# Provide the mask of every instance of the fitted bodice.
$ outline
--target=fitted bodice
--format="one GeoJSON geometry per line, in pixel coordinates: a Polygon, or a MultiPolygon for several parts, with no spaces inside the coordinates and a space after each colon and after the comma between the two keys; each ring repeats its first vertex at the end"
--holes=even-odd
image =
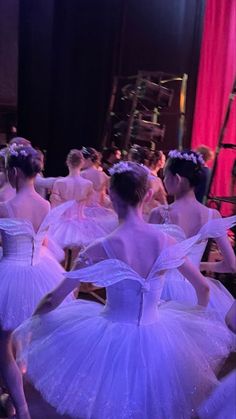
{"type": "Polygon", "coordinates": [[[27,265],[34,265],[38,263],[43,253],[42,250],[42,245],[47,233],[49,226],[53,224],[58,217],[74,205],[74,201],[70,201],[65,204],[50,211],[50,213],[45,217],[36,234],[34,230],[32,223],[28,220],[13,218],[0,218],[0,229],[2,241],[3,255],[1,261],[7,261],[24,266],[27,265]]]}
{"type": "Polygon", "coordinates": [[[158,305],[164,284],[165,277],[164,272],[165,270],[179,267],[184,261],[186,255],[193,244],[200,238],[196,235],[195,237],[165,248],[163,250],[154,263],[149,274],[146,278],[142,277],[128,265],[120,260],[114,258],[106,259],[93,265],[74,271],[69,272],[64,275],[69,278],[79,278],[81,282],[92,282],[96,285],[101,286],[105,286],[107,291],[107,299],[106,304],[101,314],[113,321],[129,323],[134,323],[138,325],[156,322],[158,315],[158,305]]]}
{"type": "Polygon", "coordinates": [[[160,299],[163,286],[163,276],[156,276],[156,280],[149,283],[140,284],[139,282],[130,280],[124,280],[107,288],[107,298],[105,307],[103,311],[102,315],[108,317],[113,321],[146,324],[155,322],[158,316],[158,310],[157,303],[160,299]]]}
{"type": "Polygon", "coordinates": [[[34,265],[39,262],[42,248],[42,244],[45,238],[46,231],[40,230],[38,234],[34,232],[32,224],[28,221],[24,220],[12,219],[0,219],[0,229],[2,238],[3,256],[2,260],[9,261],[16,264],[25,265],[34,265]]]}

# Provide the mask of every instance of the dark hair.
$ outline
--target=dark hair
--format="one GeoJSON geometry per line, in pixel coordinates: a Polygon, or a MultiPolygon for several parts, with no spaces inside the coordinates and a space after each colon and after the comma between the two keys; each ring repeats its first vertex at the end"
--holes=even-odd
{"type": "Polygon", "coordinates": [[[176,158],[169,157],[166,164],[165,169],[170,171],[174,175],[178,174],[179,176],[187,178],[189,182],[191,187],[196,187],[204,178],[204,174],[203,165],[199,159],[200,155],[192,150],[187,150],[189,151],[184,151],[180,152],[182,156],[183,154],[194,155],[196,158],[196,163],[191,160],[176,157],[176,158]]]}
{"type": "Polygon", "coordinates": [[[99,160],[99,155],[97,151],[93,148],[89,147],[83,147],[82,150],[81,149],[84,159],[88,159],[90,158],[92,162],[95,162],[99,160]]]}
{"type": "Polygon", "coordinates": [[[67,165],[67,166],[71,166],[71,167],[75,168],[79,166],[83,160],[83,155],[81,151],[77,149],[73,149],[68,153],[66,161],[67,165]]]}
{"type": "Polygon", "coordinates": [[[149,166],[156,166],[159,161],[161,160],[164,153],[162,151],[156,150],[157,151],[152,152],[149,157],[149,166]]]}
{"type": "Polygon", "coordinates": [[[104,161],[110,158],[111,155],[115,155],[116,153],[119,149],[119,148],[115,146],[111,146],[113,147],[103,149],[102,154],[102,161],[104,161]]]}
{"type": "Polygon", "coordinates": [[[18,145],[13,144],[9,148],[7,155],[7,168],[19,168],[27,178],[31,178],[36,176],[42,169],[42,160],[40,155],[37,150],[30,146],[18,145]]]}
{"type": "Polygon", "coordinates": [[[129,205],[134,207],[138,205],[143,199],[148,189],[148,170],[144,167],[139,164],[132,162],[125,162],[132,170],[120,172],[116,172],[112,174],[111,179],[110,188],[116,192],[123,201],[129,205]]]}
{"type": "Polygon", "coordinates": [[[142,147],[138,145],[133,145],[135,146],[132,146],[129,152],[129,157],[131,161],[136,162],[140,164],[144,164],[149,160],[150,150],[146,147],[142,147]]]}

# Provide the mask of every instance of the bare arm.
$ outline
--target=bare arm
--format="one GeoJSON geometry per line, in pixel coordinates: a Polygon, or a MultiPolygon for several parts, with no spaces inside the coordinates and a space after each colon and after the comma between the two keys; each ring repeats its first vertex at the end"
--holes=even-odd
{"type": "MultiPolygon", "coordinates": [[[[39,315],[47,313],[53,310],[60,305],[67,295],[71,293],[74,289],[79,287],[80,281],[78,272],[78,278],[65,278],[55,289],[50,292],[41,300],[34,313],[39,315]]],[[[86,253],[86,257],[79,257],[74,266],[72,270],[77,270],[88,266],[86,262],[88,259],[90,262],[90,264],[96,263],[105,257],[103,248],[99,242],[95,242],[94,244],[88,247],[84,253],[84,256],[86,253]]]]}
{"type": "Polygon", "coordinates": [[[195,289],[197,295],[198,303],[198,304],[203,306],[207,306],[209,299],[209,287],[204,277],[196,267],[190,262],[188,258],[186,258],[186,260],[184,264],[179,268],[179,270],[184,277],[186,277],[193,286],[195,289]]]}
{"type": "MultiPolygon", "coordinates": [[[[218,262],[202,262],[200,266],[200,271],[204,270],[209,271],[223,273],[232,273],[236,272],[236,258],[232,247],[228,238],[227,234],[225,234],[225,235],[216,239],[215,240],[220,251],[222,256],[222,260],[218,262]]],[[[221,218],[221,214],[216,210],[214,210],[213,215],[213,219],[221,218]]]]}
{"type": "Polygon", "coordinates": [[[222,260],[218,262],[202,262],[200,265],[200,270],[203,271],[207,271],[223,273],[235,273],[236,271],[236,258],[232,247],[226,234],[225,236],[224,236],[217,239],[216,238],[216,242],[220,251],[222,256],[222,260]]]}
{"type": "Polygon", "coordinates": [[[55,289],[47,294],[43,298],[40,302],[35,310],[34,315],[39,315],[47,313],[53,310],[57,307],[58,307],[68,294],[72,292],[79,284],[79,279],[73,279],[65,278],[55,289]]]}

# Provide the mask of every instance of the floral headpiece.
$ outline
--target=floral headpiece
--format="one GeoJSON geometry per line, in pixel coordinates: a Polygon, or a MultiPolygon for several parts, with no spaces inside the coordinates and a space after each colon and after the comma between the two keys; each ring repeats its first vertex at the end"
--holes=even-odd
{"type": "MultiPolygon", "coordinates": [[[[133,171],[134,173],[134,169],[131,163],[131,165],[128,163],[130,162],[122,161],[121,162],[114,164],[112,168],[108,170],[111,175],[113,175],[117,173],[131,172],[133,171]]],[[[138,166],[145,170],[148,176],[149,172],[150,173],[149,169],[145,166],[141,164],[137,163],[133,163],[133,164],[138,166]]]]}
{"type": "Polygon", "coordinates": [[[5,160],[5,164],[6,164],[9,157],[12,156],[19,157],[17,156],[22,156],[27,157],[27,156],[32,153],[27,152],[24,148],[26,147],[23,145],[14,143],[9,146],[5,148],[0,151],[0,156],[4,158],[5,160]]]}
{"type": "Polygon", "coordinates": [[[110,176],[111,175],[115,175],[113,174],[120,173],[129,172],[133,171],[132,167],[127,163],[129,162],[122,161],[121,162],[114,164],[112,168],[109,169],[110,176]]]}
{"type": "Polygon", "coordinates": [[[175,159],[179,159],[188,161],[192,161],[193,163],[197,165],[198,164],[204,165],[205,163],[203,158],[201,154],[199,153],[181,153],[180,151],[176,150],[172,150],[168,153],[168,157],[175,159]]]}
{"type": "Polygon", "coordinates": [[[21,156],[25,156],[25,157],[29,155],[25,149],[23,149],[25,146],[21,144],[17,145],[18,144],[14,143],[9,146],[8,151],[9,155],[18,157],[19,155],[21,156]]]}

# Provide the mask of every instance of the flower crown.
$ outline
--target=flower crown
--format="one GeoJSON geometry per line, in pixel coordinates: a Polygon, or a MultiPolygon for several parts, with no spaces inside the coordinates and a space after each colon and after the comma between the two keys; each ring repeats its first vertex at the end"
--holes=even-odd
{"type": "MultiPolygon", "coordinates": [[[[134,172],[134,168],[128,163],[130,162],[122,161],[121,162],[114,164],[112,168],[110,169],[109,170],[110,175],[113,175],[119,173],[130,172],[134,172]]],[[[142,165],[143,164],[134,163],[146,171],[147,174],[149,174],[149,170],[146,166],[142,165]]]]}
{"type": "Polygon", "coordinates": [[[122,161],[121,162],[114,164],[112,168],[109,169],[110,176],[111,175],[115,175],[113,174],[120,173],[129,172],[133,171],[132,167],[127,163],[129,162],[122,161]]]}
{"type": "Polygon", "coordinates": [[[192,152],[188,154],[189,153],[181,153],[180,151],[176,150],[172,150],[168,153],[168,157],[175,159],[185,160],[187,161],[191,161],[195,164],[197,165],[198,164],[204,165],[205,163],[203,158],[201,154],[199,153],[192,153],[192,152]]]}
{"type": "Polygon", "coordinates": [[[18,157],[19,155],[25,157],[32,153],[28,153],[25,149],[23,149],[25,146],[21,144],[17,145],[18,144],[14,143],[12,144],[6,148],[0,151],[0,156],[4,157],[5,158],[8,156],[14,156],[18,157]]]}

